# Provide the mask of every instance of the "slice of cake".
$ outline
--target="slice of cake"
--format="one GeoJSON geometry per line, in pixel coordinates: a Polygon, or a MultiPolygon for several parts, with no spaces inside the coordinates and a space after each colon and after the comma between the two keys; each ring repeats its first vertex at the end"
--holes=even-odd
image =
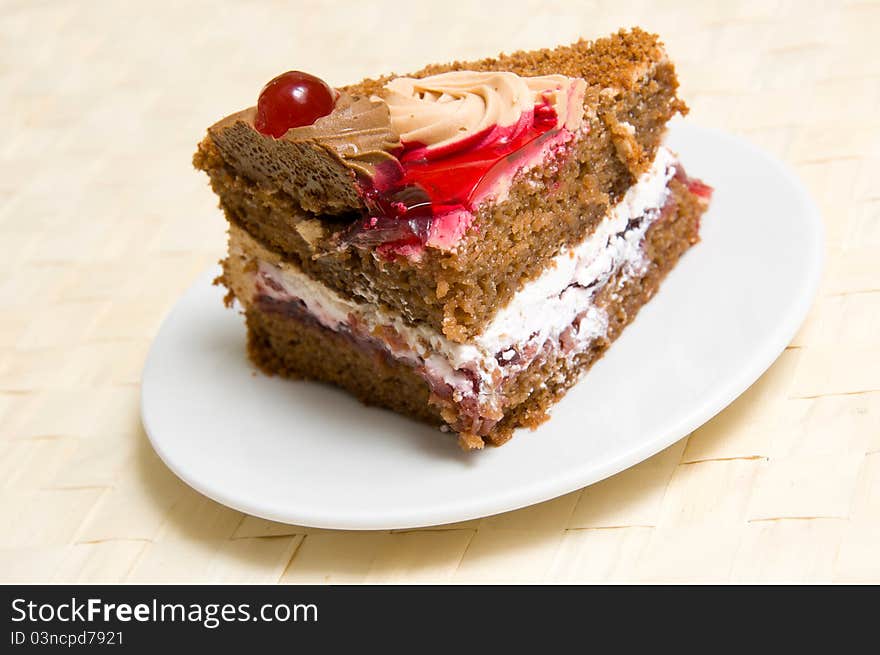
{"type": "Polygon", "coordinates": [[[517,426],[535,426],[546,418],[548,409],[598,359],[654,292],[684,251],[698,240],[699,222],[712,190],[687,176],[674,154],[661,144],[668,119],[687,110],[678,96],[675,70],[656,37],[634,28],[593,42],[478,61],[431,66],[408,76],[389,76],[335,89],[309,74],[292,71],[275,78],[262,90],[256,107],[231,115],[210,128],[194,157],[195,166],[207,172],[229,222],[229,250],[220,280],[245,310],[250,358],[265,372],[332,382],[364,400],[440,425],[457,433],[463,448],[505,443],[517,426]]]}

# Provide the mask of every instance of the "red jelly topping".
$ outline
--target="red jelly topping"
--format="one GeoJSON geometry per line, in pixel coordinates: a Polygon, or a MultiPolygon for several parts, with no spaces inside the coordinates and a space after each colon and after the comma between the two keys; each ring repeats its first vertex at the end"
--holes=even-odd
{"type": "Polygon", "coordinates": [[[336,94],[323,80],[309,74],[298,71],[288,71],[271,80],[260,93],[257,105],[257,113],[254,124],[255,128],[263,134],[279,138],[291,128],[311,125],[319,118],[330,114],[334,107],[336,94]]]}
{"type": "Polygon", "coordinates": [[[368,211],[368,216],[356,225],[349,236],[350,243],[366,246],[380,246],[380,253],[387,256],[416,254],[431,238],[446,243],[457,240],[467,226],[462,227],[461,221],[472,219],[471,210],[502,176],[516,169],[526,157],[535,152],[549,139],[558,133],[556,111],[546,102],[535,106],[534,111],[524,113],[515,125],[504,127],[495,126],[445,147],[430,149],[419,143],[404,143],[402,151],[397,154],[401,170],[381,171],[375,180],[364,184],[363,195],[368,211]]]}

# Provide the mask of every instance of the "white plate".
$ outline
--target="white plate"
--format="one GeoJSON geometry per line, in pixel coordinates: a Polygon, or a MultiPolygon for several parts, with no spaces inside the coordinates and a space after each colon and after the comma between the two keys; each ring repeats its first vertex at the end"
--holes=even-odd
{"type": "Polygon", "coordinates": [[[702,242],[687,253],[657,294],[590,373],[554,408],[553,417],[536,431],[520,430],[507,445],[474,453],[461,453],[453,437],[384,410],[366,407],[338,390],[312,382],[283,380],[255,373],[245,356],[245,331],[240,314],[222,307],[222,290],[209,284],[217,271],[206,271],[178,302],[164,322],[149,353],[142,380],[142,422],[158,454],[175,473],[195,489],[224,504],[255,516],[308,526],[347,529],[391,529],[435,525],[489,515],[543,501],[606,478],[654,454],[697,428],[736,398],[766,370],[792,338],[810,306],[821,269],[823,242],[820,216],[801,184],[780,164],[739,138],[678,122],[670,131],[669,144],[679,152],[688,171],[716,187],[712,203],[703,221],[702,242]]]}

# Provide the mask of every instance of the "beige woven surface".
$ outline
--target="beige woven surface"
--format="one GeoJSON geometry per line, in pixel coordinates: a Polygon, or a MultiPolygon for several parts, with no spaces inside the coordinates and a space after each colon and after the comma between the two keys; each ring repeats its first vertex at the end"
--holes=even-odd
{"type": "Polygon", "coordinates": [[[431,9],[426,2],[132,3],[0,2],[0,194],[0,581],[361,582],[422,581],[880,581],[880,82],[880,3],[752,2],[504,2],[504,9],[448,0],[431,9]],[[223,114],[252,103],[262,83],[281,70],[301,67],[337,85],[383,71],[413,69],[428,61],[481,56],[597,36],[634,23],[661,33],[677,63],[693,121],[741,134],[786,161],[809,186],[827,225],[828,260],[819,296],[801,333],[766,375],[721,415],[666,451],[608,481],[531,508],[452,526],[403,532],[356,533],[313,530],[269,523],[220,506],[185,487],[155,457],[139,424],[138,382],[146,350],[164,314],[197,274],[219,258],[224,246],[224,225],[204,177],[190,169],[190,156],[205,127],[223,114]]]}

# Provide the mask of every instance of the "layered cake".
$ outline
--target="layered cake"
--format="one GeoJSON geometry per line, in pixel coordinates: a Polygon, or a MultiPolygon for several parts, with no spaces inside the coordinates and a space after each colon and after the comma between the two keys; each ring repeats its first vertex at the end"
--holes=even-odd
{"type": "Polygon", "coordinates": [[[368,403],[387,407],[455,432],[467,450],[506,442],[516,427],[540,424],[550,408],[596,361],[657,290],[661,280],[698,238],[700,217],[709,202],[710,188],[686,174],[675,154],[662,144],[667,121],[688,110],[678,97],[675,70],[656,37],[635,28],[592,42],[483,60],[430,66],[409,75],[380,77],[337,89],[298,70],[284,73],[265,85],[256,106],[231,115],[210,127],[194,158],[196,167],[207,172],[229,224],[229,246],[220,281],[245,311],[250,359],[267,373],[320,380],[338,385],[368,403]]]}

